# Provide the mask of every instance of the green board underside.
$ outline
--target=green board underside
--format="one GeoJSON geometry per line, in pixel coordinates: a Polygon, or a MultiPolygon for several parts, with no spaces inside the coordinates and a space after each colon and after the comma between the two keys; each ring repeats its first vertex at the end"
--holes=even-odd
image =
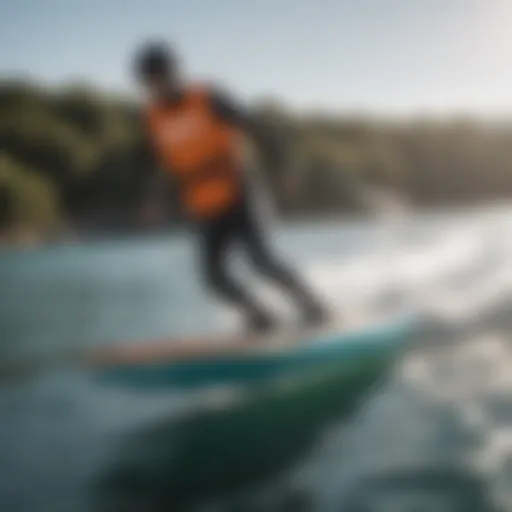
{"type": "Polygon", "coordinates": [[[227,407],[200,410],[178,422],[165,420],[133,433],[119,442],[118,455],[101,477],[97,488],[100,499],[122,503],[132,503],[135,496],[143,502],[158,503],[161,509],[181,509],[178,505],[191,503],[273,480],[290,467],[298,464],[327,424],[338,418],[345,419],[373,395],[372,391],[383,384],[395,359],[396,351],[386,351],[387,356],[369,350],[355,359],[331,362],[311,370],[290,377],[283,386],[270,383],[258,386],[257,391],[227,407]]]}

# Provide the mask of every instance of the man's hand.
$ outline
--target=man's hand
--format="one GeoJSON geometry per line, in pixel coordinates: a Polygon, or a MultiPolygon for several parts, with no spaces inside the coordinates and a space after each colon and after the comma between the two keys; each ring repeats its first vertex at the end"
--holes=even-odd
{"type": "Polygon", "coordinates": [[[140,213],[140,218],[143,224],[144,225],[149,227],[159,224],[163,221],[164,217],[164,212],[162,206],[158,202],[154,201],[147,201],[142,205],[140,213]]]}
{"type": "Polygon", "coordinates": [[[298,194],[299,190],[299,179],[296,173],[292,170],[287,170],[282,172],[282,176],[279,181],[279,187],[280,191],[286,199],[290,199],[292,200],[296,198],[298,194]]]}

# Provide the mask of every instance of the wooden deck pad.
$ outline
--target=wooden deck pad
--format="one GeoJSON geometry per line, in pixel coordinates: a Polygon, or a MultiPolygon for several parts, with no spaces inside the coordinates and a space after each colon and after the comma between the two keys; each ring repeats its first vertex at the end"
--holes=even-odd
{"type": "Polygon", "coordinates": [[[88,362],[94,366],[101,366],[143,364],[211,358],[222,356],[233,356],[240,357],[279,351],[296,344],[305,343],[316,337],[333,332],[343,332],[362,326],[364,322],[346,323],[342,324],[341,321],[334,321],[325,326],[314,329],[306,329],[302,327],[287,327],[267,335],[251,335],[240,333],[217,334],[211,337],[204,336],[194,337],[171,338],[160,340],[122,343],[93,350],[89,355],[88,362]]]}

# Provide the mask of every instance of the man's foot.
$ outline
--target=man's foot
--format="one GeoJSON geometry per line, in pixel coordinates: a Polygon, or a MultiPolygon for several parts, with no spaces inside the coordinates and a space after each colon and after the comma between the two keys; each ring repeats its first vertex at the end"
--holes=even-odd
{"type": "Polygon", "coordinates": [[[278,323],[272,316],[262,312],[257,312],[250,315],[247,321],[247,329],[251,332],[259,334],[264,334],[273,330],[277,327],[278,323]]]}
{"type": "Polygon", "coordinates": [[[302,316],[302,320],[305,325],[309,327],[319,327],[328,323],[330,319],[330,316],[328,312],[324,307],[320,305],[315,303],[307,306],[304,311],[302,316]]]}

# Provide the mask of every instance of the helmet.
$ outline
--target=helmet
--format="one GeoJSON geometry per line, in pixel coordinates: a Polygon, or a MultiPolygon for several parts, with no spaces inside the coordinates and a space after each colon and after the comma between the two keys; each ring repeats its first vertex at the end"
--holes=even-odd
{"type": "Polygon", "coordinates": [[[139,79],[145,79],[157,76],[162,76],[167,74],[172,70],[175,65],[175,56],[171,48],[163,42],[150,42],[143,45],[139,50],[135,58],[134,64],[136,77],[139,79]]]}

